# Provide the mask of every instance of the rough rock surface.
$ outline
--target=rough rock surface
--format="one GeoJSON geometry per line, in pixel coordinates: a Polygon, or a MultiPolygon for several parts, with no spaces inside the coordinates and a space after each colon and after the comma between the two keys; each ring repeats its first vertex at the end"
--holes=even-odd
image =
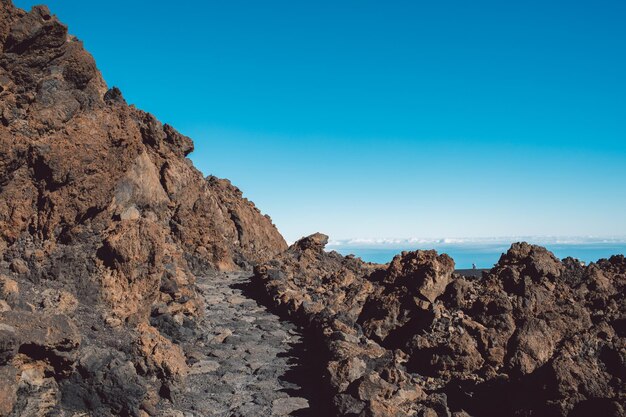
{"type": "Polygon", "coordinates": [[[139,415],[154,413],[161,384],[183,380],[188,371],[188,359],[178,344],[149,323],[155,317],[177,323],[200,320],[203,302],[196,292],[194,272],[213,269],[232,270],[247,268],[287,248],[285,242],[271,222],[228,181],[201,175],[186,157],[194,148],[191,140],[149,114],[128,105],[117,88],[108,89],[91,56],[45,6],[34,7],[29,13],[14,7],[10,0],[0,0],[0,374],[0,415],[40,415],[89,412],[96,415],[139,415]]]}
{"type": "Polygon", "coordinates": [[[494,268],[480,276],[466,277],[454,273],[454,261],[431,250],[401,253],[388,265],[369,265],[356,258],[323,251],[328,237],[317,233],[288,247],[274,226],[226,180],[202,176],[186,157],[194,148],[190,139],[126,102],[118,88],[107,88],[91,56],[44,5],[27,12],[15,8],[9,0],[0,0],[0,416],[252,416],[261,415],[422,416],[437,417],[625,416],[626,403],[626,259],[615,256],[584,267],[572,258],[560,261],[544,248],[521,243],[513,245],[494,268]],[[248,297],[256,297],[307,330],[285,322],[248,297]],[[244,269],[255,265],[254,287],[245,274],[216,272],[244,269]]]}
{"type": "Polygon", "coordinates": [[[572,258],[560,261],[544,248],[523,243],[514,244],[495,266],[481,277],[464,277],[454,273],[454,263],[450,258],[432,251],[403,252],[387,266],[366,265],[357,259],[323,251],[325,236],[317,234],[297,242],[284,253],[255,269],[255,280],[261,284],[277,310],[313,330],[323,342],[324,354],[319,356],[320,366],[325,367],[324,381],[335,414],[345,416],[568,416],[624,416],[626,405],[626,297],[626,260],[620,254],[585,267],[572,258]]]}
{"type": "Polygon", "coordinates": [[[199,277],[197,283],[200,294],[207,303],[206,318],[194,331],[195,337],[187,337],[184,333],[190,333],[189,328],[154,319],[152,323],[176,340],[180,340],[190,364],[188,376],[184,384],[169,390],[173,408],[194,415],[223,417],[238,416],[286,416],[296,411],[301,415],[309,409],[309,402],[299,394],[302,390],[295,380],[289,377],[302,359],[294,348],[301,344],[301,335],[296,326],[280,319],[247,295],[249,284],[249,273],[221,273],[199,277]]]}

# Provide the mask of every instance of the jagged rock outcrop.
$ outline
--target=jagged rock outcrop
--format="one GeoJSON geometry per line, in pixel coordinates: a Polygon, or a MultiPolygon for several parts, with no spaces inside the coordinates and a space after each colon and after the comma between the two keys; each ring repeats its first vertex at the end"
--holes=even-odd
{"type": "Polygon", "coordinates": [[[318,234],[297,242],[284,253],[255,269],[255,276],[275,307],[309,328],[322,340],[324,355],[320,356],[335,414],[349,416],[553,416],[623,416],[626,408],[626,345],[625,318],[626,262],[621,254],[584,267],[571,258],[560,261],[544,248],[524,243],[513,244],[491,271],[478,278],[466,277],[453,273],[454,263],[450,258],[432,251],[404,252],[386,266],[367,265],[357,259],[323,251],[324,236],[318,234]],[[348,276],[348,285],[335,285],[348,276]]]}
{"type": "Polygon", "coordinates": [[[381,279],[385,272],[381,266],[363,263],[359,258],[344,257],[335,252],[324,252],[327,236],[318,233],[298,241],[276,258],[255,268],[255,278],[278,310],[307,327],[323,341],[323,347],[318,359],[326,369],[324,384],[336,415],[363,415],[396,416],[402,415],[400,410],[407,410],[425,396],[420,387],[412,383],[410,375],[395,364],[406,360],[401,351],[387,350],[374,340],[367,337],[357,323],[363,307],[371,296],[378,291],[376,280],[381,279]]]}
{"type": "Polygon", "coordinates": [[[195,317],[202,311],[194,286],[194,270],[209,268],[228,270],[246,268],[286,249],[286,244],[268,217],[264,216],[227,181],[201,175],[186,157],[194,148],[191,140],[149,114],[128,105],[117,88],[108,89],[92,57],[45,6],[36,6],[29,13],[14,7],[9,0],[0,0],[0,348],[0,415],[42,415],[67,409],[103,415],[107,413],[130,415],[154,412],[160,381],[182,378],[187,370],[183,351],[148,323],[160,315],[177,324],[195,317]],[[120,383],[129,385],[122,395],[120,383]]]}
{"type": "MultiPolygon", "coordinates": [[[[196,379],[188,398],[201,398],[206,393],[202,375],[220,368],[205,345],[225,345],[211,353],[226,356],[237,341],[248,343],[225,368],[238,371],[210,381],[236,391],[238,378],[250,376],[232,363],[255,351],[255,344],[265,339],[258,327],[253,335],[233,335],[231,329],[199,322],[202,309],[193,274],[205,268],[228,270],[255,266],[255,278],[276,310],[306,327],[319,340],[319,355],[308,358],[323,365],[326,394],[336,416],[561,416],[624,416],[626,404],[626,259],[618,255],[584,267],[573,259],[557,260],[547,249],[523,243],[514,244],[493,269],[478,278],[455,275],[453,259],[430,250],[401,253],[388,265],[374,265],[323,250],[328,237],[317,233],[288,247],[272,223],[227,180],[203,177],[186,157],[193,149],[192,141],[168,125],[126,103],[120,90],[106,86],[92,57],[44,5],[27,12],[15,8],[9,0],[0,0],[0,416],[89,415],[164,416],[164,401],[170,414],[188,374],[196,379]],[[206,340],[196,329],[216,331],[206,340]]],[[[279,415],[305,407],[306,399],[266,392],[262,407],[249,407],[240,399],[241,410],[265,409],[279,415]]],[[[242,301],[230,286],[223,284],[218,297],[228,322],[242,301]]],[[[249,305],[232,328],[247,329],[257,308],[249,305]]],[[[277,345],[286,335],[277,320],[264,319],[277,345]]],[[[204,280],[204,291],[211,288],[211,280],[204,280]]],[[[287,368],[287,359],[275,361],[287,368]]]]}
{"type": "Polygon", "coordinates": [[[335,252],[328,253],[323,250],[329,237],[318,233],[298,241],[278,257],[259,267],[255,273],[263,276],[266,290],[273,295],[281,295],[277,302],[284,312],[306,318],[316,315],[334,318],[338,315],[349,317],[351,322],[357,319],[361,304],[372,290],[372,285],[360,278],[375,268],[354,257],[344,257],[335,252]]]}

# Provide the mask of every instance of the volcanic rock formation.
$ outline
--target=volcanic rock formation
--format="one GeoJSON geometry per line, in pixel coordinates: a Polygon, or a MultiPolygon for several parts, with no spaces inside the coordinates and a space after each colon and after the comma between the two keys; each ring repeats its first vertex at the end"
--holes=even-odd
{"type": "Polygon", "coordinates": [[[182,409],[193,415],[286,415],[313,407],[308,398],[286,392],[293,384],[283,376],[299,358],[289,344],[314,340],[307,369],[323,369],[320,381],[308,381],[320,387],[334,416],[540,417],[625,416],[626,401],[626,259],[619,255],[583,267],[574,259],[559,260],[542,247],[515,243],[493,268],[478,278],[456,275],[452,258],[432,251],[403,252],[386,265],[374,265],[324,250],[328,237],[316,233],[288,247],[268,217],[262,215],[229,181],[201,175],[186,157],[194,149],[190,139],[127,103],[118,89],[107,87],[90,55],[46,7],[39,6],[26,13],[7,0],[0,0],[0,416],[184,416],[182,409]],[[248,275],[216,272],[254,268],[254,282],[275,311],[306,328],[306,337],[249,298],[248,275]]]}
{"type": "Polygon", "coordinates": [[[342,416],[566,416],[623,416],[626,405],[626,298],[626,260],[620,255],[585,266],[570,258],[560,261],[544,248],[523,243],[515,243],[493,268],[481,278],[464,277],[454,273],[454,262],[446,255],[439,255],[434,251],[402,252],[389,265],[377,266],[364,263],[357,259],[323,251],[326,236],[317,234],[297,242],[280,256],[255,268],[255,276],[277,310],[310,329],[324,342],[319,360],[325,369],[325,381],[335,414],[342,416]]]}
{"type": "Polygon", "coordinates": [[[89,411],[94,414],[137,415],[154,409],[161,381],[180,380],[188,369],[183,351],[148,321],[162,316],[175,323],[193,322],[202,309],[195,290],[193,271],[202,268],[229,270],[245,268],[286,249],[286,244],[270,220],[225,179],[204,178],[186,157],[193,149],[193,141],[146,113],[126,104],[119,89],[108,89],[91,56],[45,6],[37,6],[27,13],[14,7],[9,0],[0,0],[0,415],[43,415],[89,411]]]}

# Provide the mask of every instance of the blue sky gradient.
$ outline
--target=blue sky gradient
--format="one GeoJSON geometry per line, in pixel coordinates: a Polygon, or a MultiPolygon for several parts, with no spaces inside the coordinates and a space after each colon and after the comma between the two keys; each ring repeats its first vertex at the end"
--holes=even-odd
{"type": "MultiPolygon", "coordinates": [[[[95,57],[108,84],[119,86],[128,102],[150,112],[195,139],[194,163],[205,173],[229,178],[273,220],[289,241],[319,230],[336,239],[359,237],[562,235],[625,236],[626,224],[626,1],[439,1],[263,1],[106,1],[48,0],[48,4],[95,57]]],[[[37,2],[19,0],[15,4],[26,9],[37,2]]]]}

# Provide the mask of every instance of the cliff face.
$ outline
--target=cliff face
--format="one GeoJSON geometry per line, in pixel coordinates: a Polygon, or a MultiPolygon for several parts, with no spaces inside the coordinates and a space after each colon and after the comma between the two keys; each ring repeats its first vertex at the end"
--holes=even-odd
{"type": "Polygon", "coordinates": [[[33,412],[43,414],[60,407],[81,409],[81,401],[99,397],[96,407],[123,414],[136,414],[140,408],[149,409],[156,396],[154,387],[144,381],[151,378],[174,379],[186,372],[183,352],[147,323],[150,316],[167,315],[179,323],[197,316],[200,303],[195,295],[193,271],[209,268],[229,270],[250,266],[286,249],[286,244],[268,217],[261,214],[229,181],[203,177],[186,157],[193,149],[192,141],[147,113],[126,104],[119,89],[108,89],[91,56],[46,7],[38,6],[27,13],[14,7],[9,0],[0,0],[0,334],[0,415],[33,412]],[[68,390],[75,399],[74,403],[58,404],[62,390],[68,390]],[[116,382],[126,381],[124,392],[116,392],[116,382]]]}
{"type": "Polygon", "coordinates": [[[448,256],[429,251],[406,252],[396,256],[388,266],[367,265],[357,259],[324,252],[325,236],[317,234],[301,240],[273,260],[258,266],[254,274],[276,309],[312,330],[323,344],[322,365],[325,369],[325,381],[335,414],[343,416],[507,416],[623,416],[626,408],[626,344],[625,321],[626,261],[621,254],[584,267],[571,258],[560,261],[544,248],[523,243],[515,243],[492,269],[479,278],[464,277],[454,273],[454,262],[448,256]]]}

